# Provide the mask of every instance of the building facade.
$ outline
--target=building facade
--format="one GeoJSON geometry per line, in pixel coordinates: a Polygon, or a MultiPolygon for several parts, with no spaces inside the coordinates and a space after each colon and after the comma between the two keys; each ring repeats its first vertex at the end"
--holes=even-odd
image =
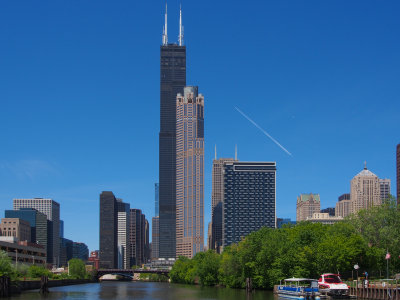
{"type": "Polygon", "coordinates": [[[179,44],[169,44],[167,30],[167,14],[165,14],[165,24],[163,38],[163,42],[160,48],[160,122],[159,145],[159,207],[160,211],[159,220],[159,229],[160,233],[159,246],[159,256],[163,258],[176,258],[176,97],[178,93],[183,93],[183,89],[186,84],[186,48],[183,44],[183,38],[179,44]]]}
{"type": "Polygon", "coordinates": [[[191,258],[197,253],[203,251],[204,243],[204,96],[198,93],[198,87],[194,86],[186,86],[184,89],[184,94],[178,94],[176,104],[176,202],[176,257],[185,256],[191,258]]]}
{"type": "Polygon", "coordinates": [[[48,222],[47,226],[48,226],[47,238],[48,242],[47,249],[47,258],[48,262],[58,266],[60,261],[60,235],[59,231],[60,227],[60,204],[52,199],[38,198],[29,199],[13,199],[13,210],[19,210],[23,208],[32,208],[46,215],[48,222]]]}
{"type": "Polygon", "coordinates": [[[335,212],[335,216],[338,217],[340,217],[339,216],[344,218],[348,216],[350,214],[351,210],[351,205],[350,194],[348,193],[340,196],[339,196],[337,204],[336,202],[335,212]]]}
{"type": "Polygon", "coordinates": [[[89,251],[87,246],[85,243],[77,242],[73,242],[73,246],[72,257],[75,258],[83,260],[85,263],[88,259],[89,255],[89,251]]]}
{"type": "Polygon", "coordinates": [[[68,261],[73,258],[73,247],[74,243],[72,240],[64,238],[61,238],[60,241],[60,266],[64,266],[64,267],[68,266],[68,261]]]}
{"type": "Polygon", "coordinates": [[[307,218],[307,221],[314,223],[319,223],[327,225],[333,225],[333,224],[343,220],[343,217],[337,216],[332,216],[328,213],[313,213],[313,215],[312,216],[307,218]]]}
{"type": "Polygon", "coordinates": [[[331,216],[335,216],[335,207],[327,207],[329,208],[322,209],[321,208],[320,213],[327,213],[331,216]]]}
{"type": "Polygon", "coordinates": [[[151,258],[152,260],[156,260],[160,257],[159,250],[159,184],[155,182],[155,217],[152,218],[152,239],[151,258]]]}
{"type": "Polygon", "coordinates": [[[296,220],[297,222],[304,221],[308,218],[312,217],[313,213],[320,213],[320,198],[319,194],[315,194],[312,193],[308,194],[301,194],[297,197],[296,214],[296,220]]]}
{"type": "Polygon", "coordinates": [[[118,212],[117,201],[114,195],[111,191],[103,191],[100,195],[100,221],[99,244],[99,250],[100,268],[109,269],[116,269],[118,266],[118,218],[117,219],[118,212]]]}
{"type": "Polygon", "coordinates": [[[4,236],[13,237],[20,241],[24,241],[31,242],[31,230],[30,223],[22,219],[16,218],[3,218],[1,219],[0,228],[0,236],[4,236]]]}
{"type": "Polygon", "coordinates": [[[131,265],[130,258],[131,258],[130,251],[131,247],[130,246],[130,206],[128,203],[124,203],[121,199],[117,199],[117,224],[118,222],[117,228],[118,236],[117,240],[118,254],[118,269],[130,269],[131,265]]]}
{"type": "Polygon", "coordinates": [[[130,209],[130,236],[131,258],[131,265],[135,265],[140,266],[145,263],[150,259],[149,231],[149,224],[144,215],[140,209],[130,209]]]}
{"type": "Polygon", "coordinates": [[[391,194],[391,180],[389,179],[379,179],[380,191],[380,197],[381,203],[383,203],[388,200],[391,194]]]}
{"type": "Polygon", "coordinates": [[[14,262],[18,261],[18,263],[33,265],[34,264],[45,265],[47,260],[46,257],[46,249],[42,246],[34,243],[30,243],[26,241],[14,242],[12,243],[0,240],[0,251],[5,251],[11,259],[14,262]]]}
{"type": "Polygon", "coordinates": [[[364,169],[354,177],[351,181],[351,191],[350,195],[351,201],[351,213],[356,213],[362,209],[367,209],[382,204],[381,198],[379,177],[367,169],[366,164],[364,169]]]}
{"type": "Polygon", "coordinates": [[[224,189],[223,212],[223,247],[239,242],[242,238],[264,226],[276,229],[276,162],[236,162],[226,162],[224,165],[224,189]]]}
{"type": "Polygon", "coordinates": [[[217,159],[216,155],[213,161],[212,176],[212,210],[211,235],[209,249],[215,250],[217,253],[221,253],[221,248],[223,244],[222,236],[223,218],[223,214],[224,188],[224,166],[225,162],[234,162],[235,160],[231,158],[223,158],[217,159]]]}

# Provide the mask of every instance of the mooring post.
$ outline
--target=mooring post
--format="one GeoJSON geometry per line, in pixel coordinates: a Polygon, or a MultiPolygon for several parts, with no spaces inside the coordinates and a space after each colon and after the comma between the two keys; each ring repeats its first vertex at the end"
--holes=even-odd
{"type": "Polygon", "coordinates": [[[41,283],[40,292],[41,294],[45,294],[49,293],[48,286],[48,277],[46,276],[41,276],[41,283]]]}

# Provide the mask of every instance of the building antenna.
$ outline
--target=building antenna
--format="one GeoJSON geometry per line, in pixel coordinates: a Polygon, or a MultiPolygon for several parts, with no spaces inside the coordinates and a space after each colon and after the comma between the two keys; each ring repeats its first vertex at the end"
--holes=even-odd
{"type": "Polygon", "coordinates": [[[368,162],[364,161],[364,169],[367,170],[367,163],[368,162]]]}
{"type": "Polygon", "coordinates": [[[217,147],[215,143],[215,160],[217,160],[217,147]]]}
{"type": "Polygon", "coordinates": [[[162,43],[164,46],[168,44],[168,40],[167,25],[167,3],[166,1],[165,17],[165,26],[164,24],[163,30],[162,43]]]}
{"type": "Polygon", "coordinates": [[[180,12],[179,29],[179,36],[178,38],[179,42],[179,46],[183,46],[184,40],[184,29],[182,23],[182,13],[181,4],[180,7],[180,12]]]}
{"type": "Polygon", "coordinates": [[[235,159],[237,162],[237,144],[235,144],[235,159]]]}

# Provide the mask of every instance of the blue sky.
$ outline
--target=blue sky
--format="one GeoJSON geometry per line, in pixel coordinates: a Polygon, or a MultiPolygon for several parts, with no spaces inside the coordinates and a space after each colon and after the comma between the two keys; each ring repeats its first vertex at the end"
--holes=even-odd
{"type": "MultiPolygon", "coordinates": [[[[296,197],[301,193],[320,193],[323,208],[335,205],[338,196],[350,191],[350,179],[361,170],[366,159],[369,169],[382,178],[390,178],[395,193],[395,145],[400,142],[400,39],[400,3],[395,1],[182,1],[187,51],[187,84],[198,85],[205,98],[205,232],[210,219],[211,167],[216,143],[219,157],[232,157],[237,143],[239,160],[277,161],[277,216],[295,219],[296,197]],[[236,106],[255,121],[294,155],[289,156],[235,110],[236,106]]],[[[0,1],[0,216],[4,217],[3,210],[12,208],[12,199],[22,197],[50,197],[61,203],[61,217],[65,222],[65,237],[87,243],[90,249],[98,249],[99,195],[102,190],[112,190],[116,196],[143,210],[149,220],[154,214],[154,183],[158,181],[159,83],[159,54],[165,1],[0,1]]],[[[169,21],[169,42],[177,41],[178,32],[179,1],[168,1],[169,21]]]]}

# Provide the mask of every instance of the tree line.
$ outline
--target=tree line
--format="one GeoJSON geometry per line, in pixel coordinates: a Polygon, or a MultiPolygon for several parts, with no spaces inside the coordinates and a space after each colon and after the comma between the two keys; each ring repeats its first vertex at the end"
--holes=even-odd
{"type": "Polygon", "coordinates": [[[283,279],[292,277],[313,278],[318,278],[322,273],[331,272],[343,274],[344,279],[351,278],[354,264],[359,264],[361,272],[366,270],[370,274],[381,274],[386,276],[386,254],[390,252],[389,266],[392,275],[400,270],[400,212],[393,197],[383,205],[360,211],[358,214],[349,216],[345,220],[332,225],[324,225],[319,223],[301,222],[296,225],[287,225],[279,229],[263,228],[250,234],[238,243],[224,248],[223,252],[219,254],[211,250],[199,253],[192,259],[181,257],[175,263],[170,273],[171,282],[191,284],[196,283],[209,286],[220,285],[235,288],[245,288],[246,278],[252,278],[253,287],[263,289],[271,289],[283,279]]]}

